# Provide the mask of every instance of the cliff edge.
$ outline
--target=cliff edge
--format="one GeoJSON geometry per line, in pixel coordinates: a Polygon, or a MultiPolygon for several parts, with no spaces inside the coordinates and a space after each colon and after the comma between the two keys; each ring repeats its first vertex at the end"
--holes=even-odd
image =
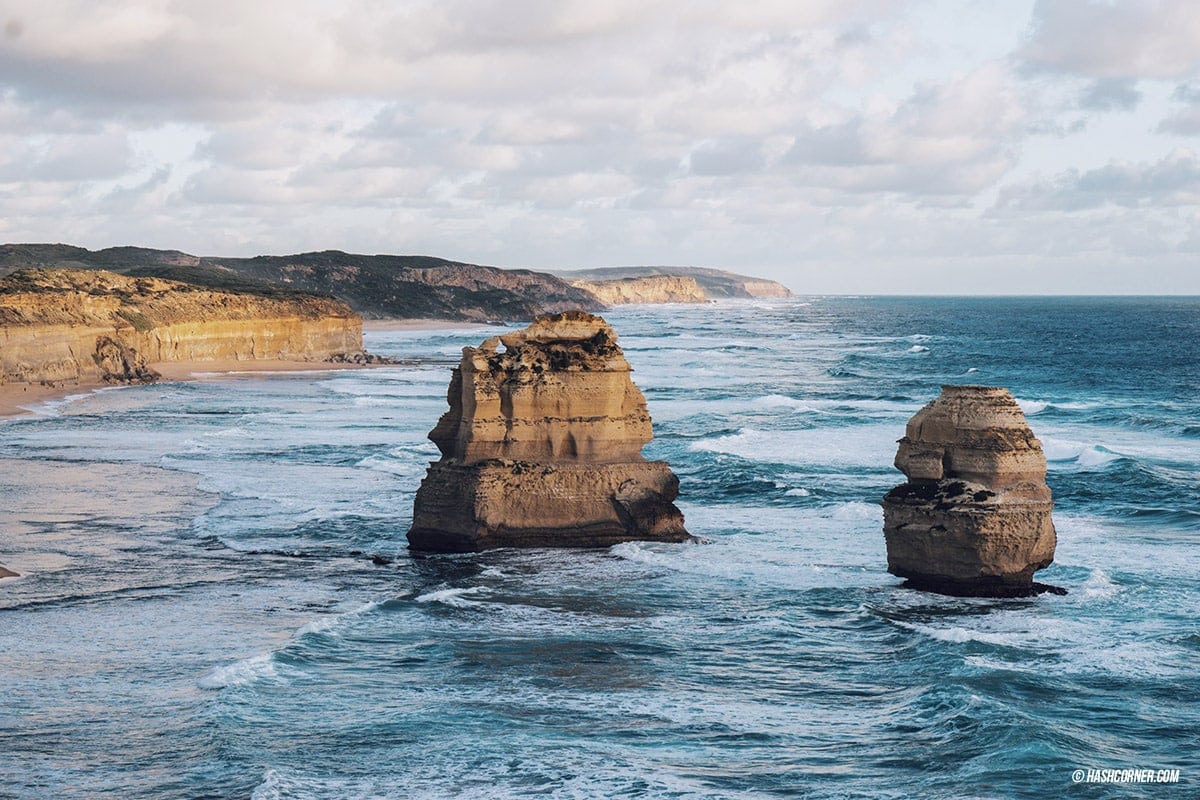
{"type": "Polygon", "coordinates": [[[705,291],[694,278],[670,275],[660,275],[599,281],[576,280],[571,282],[572,286],[589,292],[605,305],[685,303],[707,303],[709,299],[705,291]]]}
{"type": "Polygon", "coordinates": [[[795,296],[786,286],[775,281],[716,269],[696,267],[639,266],[635,267],[616,267],[569,271],[554,271],[553,273],[577,285],[579,281],[609,283],[619,281],[657,277],[672,277],[694,280],[708,299],[754,299],[787,298],[795,296]]]}
{"type": "Polygon", "coordinates": [[[262,296],[214,290],[180,282],[148,277],[135,278],[101,270],[51,269],[24,269],[0,280],[0,383],[89,382],[124,383],[149,382],[159,377],[148,365],[153,362],[180,361],[283,359],[301,361],[322,361],[336,355],[362,352],[361,319],[342,301],[306,295],[262,296]]]}

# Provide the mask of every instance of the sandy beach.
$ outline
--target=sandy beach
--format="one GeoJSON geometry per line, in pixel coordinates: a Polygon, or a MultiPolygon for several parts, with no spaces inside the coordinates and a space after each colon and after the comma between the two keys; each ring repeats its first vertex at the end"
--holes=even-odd
{"type": "Polygon", "coordinates": [[[35,384],[0,384],[0,417],[5,417],[31,413],[28,408],[43,402],[62,398],[74,394],[80,394],[104,387],[99,383],[78,383],[72,382],[49,385],[35,384]]]}

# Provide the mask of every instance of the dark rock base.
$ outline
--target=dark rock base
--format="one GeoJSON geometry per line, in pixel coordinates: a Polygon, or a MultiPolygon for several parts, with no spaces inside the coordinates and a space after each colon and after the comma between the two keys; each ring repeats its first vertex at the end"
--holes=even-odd
{"type": "Polygon", "coordinates": [[[923,578],[909,578],[901,586],[905,588],[958,597],[1005,598],[1017,598],[1032,597],[1042,594],[1065,595],[1069,592],[1065,588],[1037,582],[1025,584],[1017,583],[1009,583],[998,579],[964,582],[928,577],[923,578]]]}
{"type": "Polygon", "coordinates": [[[605,548],[626,541],[688,542],[694,538],[685,530],[683,516],[673,502],[678,492],[678,480],[664,462],[556,466],[500,460],[464,466],[445,462],[434,463],[419,490],[414,504],[414,524],[408,534],[409,549],[438,552],[470,552],[503,547],[540,548],[605,548]]]}

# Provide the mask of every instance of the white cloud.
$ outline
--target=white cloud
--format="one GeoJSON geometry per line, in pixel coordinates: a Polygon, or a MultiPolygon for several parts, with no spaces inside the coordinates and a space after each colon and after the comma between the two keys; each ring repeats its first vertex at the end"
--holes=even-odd
{"type": "Polygon", "coordinates": [[[1194,74],[1200,65],[1200,6],[1191,0],[1039,0],[1035,9],[1030,38],[1020,52],[1021,57],[1036,68],[1095,78],[1143,78],[1176,79],[1194,74]]]}
{"type": "Polygon", "coordinates": [[[1200,135],[1200,86],[1185,83],[1178,85],[1172,95],[1172,99],[1175,103],[1173,111],[1159,123],[1157,130],[1162,133],[1175,134],[1188,137],[1200,135]]]}
{"type": "Polygon", "coordinates": [[[1050,178],[1007,187],[1000,192],[997,210],[1036,212],[1047,210],[1075,211],[1112,205],[1130,208],[1157,207],[1200,207],[1200,157],[1193,151],[1179,148],[1155,163],[1114,162],[1095,169],[1083,171],[1072,169],[1050,178]]]}

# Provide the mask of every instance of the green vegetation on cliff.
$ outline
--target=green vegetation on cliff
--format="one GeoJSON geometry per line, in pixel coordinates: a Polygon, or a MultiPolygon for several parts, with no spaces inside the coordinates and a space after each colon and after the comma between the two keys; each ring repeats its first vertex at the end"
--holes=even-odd
{"type": "MultiPolygon", "coordinates": [[[[475,265],[426,256],[352,254],[334,250],[279,256],[266,255],[249,258],[200,257],[178,251],[119,246],[96,251],[63,244],[0,244],[0,277],[22,268],[45,267],[107,270],[133,277],[154,277],[199,285],[216,290],[279,298],[311,294],[340,298],[366,318],[429,318],[480,322],[529,320],[542,314],[571,309],[600,310],[606,306],[603,297],[571,281],[609,282],[660,276],[694,279],[707,298],[789,297],[791,293],[780,283],[720,270],[691,267],[630,267],[550,273],[475,265]]],[[[678,292],[657,300],[654,291],[643,301],[631,295],[624,302],[679,302],[678,292]]]]}
{"type": "Polygon", "coordinates": [[[549,274],[466,264],[424,256],[358,255],[335,251],[248,258],[199,257],[177,252],[123,246],[96,251],[60,244],[0,245],[0,277],[23,267],[64,267],[107,270],[135,277],[155,277],[186,282],[221,290],[272,296],[303,292],[340,298],[366,318],[435,318],[472,321],[526,320],[543,313],[576,308],[598,308],[602,306],[593,295],[549,274]]]}

